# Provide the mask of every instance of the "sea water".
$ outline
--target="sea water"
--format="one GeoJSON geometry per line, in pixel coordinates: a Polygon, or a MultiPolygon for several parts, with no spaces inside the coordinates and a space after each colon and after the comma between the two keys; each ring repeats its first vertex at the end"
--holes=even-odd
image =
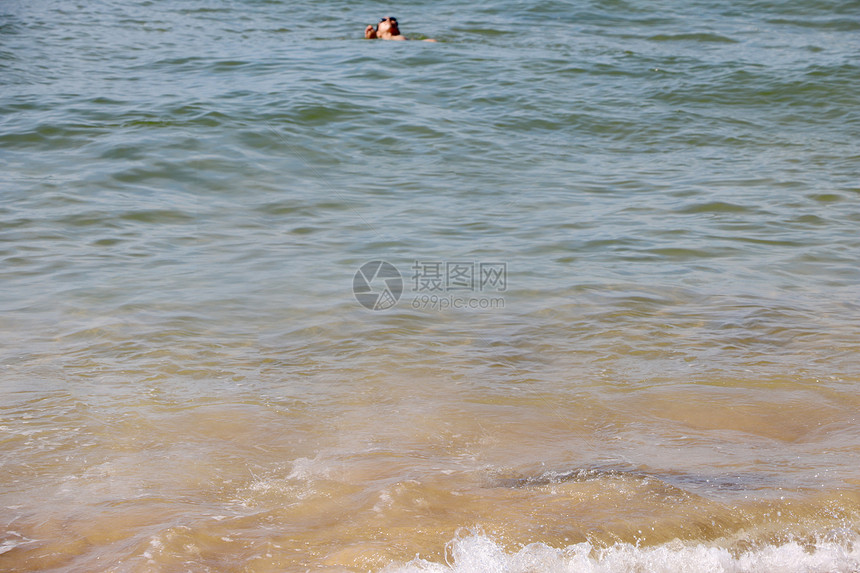
{"type": "Polygon", "coordinates": [[[158,0],[4,1],[0,8],[0,569],[6,571],[860,571],[860,330],[860,5],[855,1],[648,2],[644,0],[421,2],[158,0]],[[397,17],[404,35],[437,43],[365,41],[363,28],[388,14],[397,17]]]}

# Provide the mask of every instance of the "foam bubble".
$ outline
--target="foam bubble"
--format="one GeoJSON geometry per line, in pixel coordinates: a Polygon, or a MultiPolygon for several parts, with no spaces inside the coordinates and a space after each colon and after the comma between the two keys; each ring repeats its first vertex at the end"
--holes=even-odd
{"type": "Polygon", "coordinates": [[[607,548],[597,548],[589,543],[581,543],[558,549],[539,543],[533,543],[515,552],[506,552],[503,547],[484,535],[473,534],[452,540],[446,552],[447,564],[434,563],[417,558],[408,563],[389,566],[384,573],[499,573],[531,573],[536,571],[558,573],[620,573],[625,572],[676,573],[681,570],[687,573],[856,573],[860,568],[860,538],[855,534],[851,541],[823,541],[810,545],[792,542],[776,545],[770,545],[736,554],[723,547],[686,543],[678,541],[651,547],[639,547],[628,544],[620,544],[607,548]]]}

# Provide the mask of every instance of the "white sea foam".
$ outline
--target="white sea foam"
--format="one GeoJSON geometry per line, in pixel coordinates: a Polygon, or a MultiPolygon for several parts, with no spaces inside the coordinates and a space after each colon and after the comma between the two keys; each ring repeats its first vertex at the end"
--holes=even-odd
{"type": "Polygon", "coordinates": [[[530,544],[515,552],[506,552],[502,546],[486,536],[474,534],[452,540],[446,551],[447,564],[434,563],[417,558],[408,563],[389,566],[384,573],[450,572],[467,573],[533,573],[537,572],[558,573],[618,573],[627,572],[670,573],[855,573],[860,571],[860,537],[855,536],[853,540],[840,542],[826,541],[808,547],[796,542],[765,546],[735,555],[724,547],[676,542],[650,547],[642,547],[626,544],[600,549],[588,543],[575,544],[562,549],[553,548],[541,543],[530,544]]]}
{"type": "Polygon", "coordinates": [[[326,479],[330,478],[331,470],[332,469],[326,460],[317,455],[315,458],[299,458],[293,461],[291,473],[287,477],[287,479],[294,479],[304,481],[308,481],[316,479],[326,479]]]}
{"type": "Polygon", "coordinates": [[[33,542],[33,540],[29,539],[17,532],[13,531],[7,531],[3,534],[0,534],[0,555],[8,552],[15,548],[23,546],[33,542]]]}

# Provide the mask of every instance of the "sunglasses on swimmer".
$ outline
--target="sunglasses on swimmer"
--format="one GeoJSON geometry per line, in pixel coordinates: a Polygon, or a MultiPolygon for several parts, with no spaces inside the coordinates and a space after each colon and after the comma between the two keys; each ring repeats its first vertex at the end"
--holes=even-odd
{"type": "Polygon", "coordinates": [[[386,21],[390,21],[395,24],[397,23],[397,19],[392,17],[382,17],[384,18],[380,18],[379,22],[381,23],[386,21]]]}

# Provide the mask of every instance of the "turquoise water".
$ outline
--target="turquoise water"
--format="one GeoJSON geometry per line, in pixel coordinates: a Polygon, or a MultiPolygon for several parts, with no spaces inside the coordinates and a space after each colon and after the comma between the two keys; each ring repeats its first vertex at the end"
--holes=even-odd
{"type": "Polygon", "coordinates": [[[550,2],[380,3],[246,1],[4,2],[0,7],[0,460],[0,567],[7,570],[238,571],[422,569],[488,570],[775,570],[856,571],[860,514],[860,432],[857,428],[860,296],[860,6],[857,2],[743,3],[550,2]],[[372,260],[389,262],[401,279],[367,276],[370,294],[393,294],[393,307],[369,311],[354,294],[359,269],[372,260]],[[391,13],[407,36],[437,43],[364,41],[363,27],[391,13]]]}

